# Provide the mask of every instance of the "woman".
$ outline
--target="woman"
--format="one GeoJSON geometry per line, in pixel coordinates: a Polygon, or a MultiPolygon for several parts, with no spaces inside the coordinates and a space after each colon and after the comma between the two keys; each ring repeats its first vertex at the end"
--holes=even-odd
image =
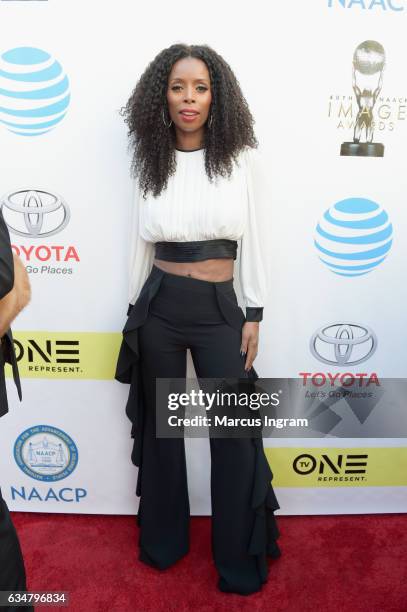
{"type": "MultiPolygon", "coordinates": [[[[137,178],[132,243],[129,317],[124,329],[116,376],[119,381],[131,383],[126,412],[133,424],[132,435],[135,439],[132,460],[139,468],[136,494],[141,496],[138,516],[140,560],[159,569],[166,569],[187,553],[189,548],[189,507],[184,442],[182,438],[156,438],[155,409],[165,411],[168,407],[155,404],[155,378],[183,378],[186,374],[186,349],[190,348],[197,377],[235,377],[257,379],[257,374],[252,365],[257,353],[259,327],[267,294],[265,266],[260,249],[259,228],[268,205],[265,177],[254,149],[258,145],[253,132],[253,120],[236,78],[227,63],[210,47],[175,44],[159,53],[142,75],[123,110],[133,151],[132,169],[137,178]],[[240,274],[247,317],[238,305],[233,286],[234,258],[241,237],[240,274]]],[[[272,474],[264,452],[261,438],[225,439],[211,437],[212,552],[219,577],[218,586],[222,591],[246,594],[258,591],[267,579],[267,555],[276,557],[280,554],[276,541],[278,531],[273,512],[279,507],[270,483],[272,474]]]]}
{"type": "MultiPolygon", "coordinates": [[[[7,394],[4,371],[5,362],[9,362],[12,366],[14,379],[21,400],[21,388],[10,326],[13,320],[29,302],[31,294],[28,276],[24,265],[20,259],[12,253],[9,233],[0,208],[0,418],[8,412],[7,394]]],[[[0,591],[27,591],[26,576],[24,561],[17,533],[11,519],[7,504],[3,498],[0,488],[0,591]]],[[[17,609],[11,606],[6,606],[1,608],[7,612],[17,609]]],[[[35,609],[31,606],[23,606],[21,610],[31,611],[35,609]]]]}

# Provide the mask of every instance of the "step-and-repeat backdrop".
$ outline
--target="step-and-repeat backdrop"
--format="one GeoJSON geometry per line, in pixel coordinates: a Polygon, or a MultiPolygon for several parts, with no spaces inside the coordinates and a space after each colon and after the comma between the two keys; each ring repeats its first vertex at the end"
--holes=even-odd
{"type": "MultiPolygon", "coordinates": [[[[406,0],[292,0],[284,2],[207,2],[199,15],[163,0],[139,4],[130,0],[74,2],[67,0],[0,1],[0,201],[15,251],[26,265],[32,285],[32,302],[13,325],[23,385],[21,405],[9,379],[10,413],[0,421],[0,469],[2,492],[13,510],[56,512],[133,514],[137,511],[136,483],[137,469],[130,463],[130,424],[123,412],[129,388],[113,380],[115,364],[127,307],[129,234],[132,195],[126,127],[119,112],[148,62],[163,48],[175,42],[207,43],[220,52],[235,70],[256,120],[256,132],[268,164],[272,187],[268,263],[272,287],[261,326],[260,349],[255,366],[261,377],[305,377],[318,387],[321,380],[336,382],[346,373],[375,388],[380,377],[407,377],[407,352],[405,263],[407,254],[405,146],[407,137],[406,0]]],[[[405,511],[407,506],[407,452],[404,438],[383,437],[386,405],[371,403],[363,413],[345,399],[329,402],[330,424],[318,438],[265,438],[266,451],[275,476],[274,482],[283,514],[314,514],[405,511]],[[349,437],[335,435],[346,420],[349,437]]],[[[192,514],[210,514],[208,440],[186,439],[192,514]]],[[[195,375],[189,358],[188,376],[195,375]]]]}

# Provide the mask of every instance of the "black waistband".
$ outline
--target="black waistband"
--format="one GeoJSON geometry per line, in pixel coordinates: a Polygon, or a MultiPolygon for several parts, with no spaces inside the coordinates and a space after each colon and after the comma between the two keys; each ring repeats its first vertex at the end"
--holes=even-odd
{"type": "Polygon", "coordinates": [[[162,260],[180,262],[187,262],[200,261],[215,258],[231,258],[236,259],[237,247],[237,241],[226,239],[213,239],[209,240],[182,242],[155,242],[155,257],[162,260]]]}

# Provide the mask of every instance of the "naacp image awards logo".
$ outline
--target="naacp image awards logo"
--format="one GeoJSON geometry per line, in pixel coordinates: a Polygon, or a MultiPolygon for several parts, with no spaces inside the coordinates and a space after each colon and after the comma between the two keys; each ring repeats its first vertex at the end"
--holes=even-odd
{"type": "MultiPolygon", "coordinates": [[[[384,157],[385,147],[381,140],[393,133],[398,125],[406,120],[407,98],[390,92],[385,87],[385,73],[388,69],[386,52],[382,44],[375,40],[365,40],[356,46],[348,64],[348,77],[349,89],[341,91],[333,91],[329,97],[328,108],[328,118],[335,122],[336,128],[347,134],[347,139],[340,144],[340,156],[373,157],[384,157]]],[[[346,76],[342,68],[342,80],[346,76]]],[[[393,61],[390,66],[394,72],[393,61]]]]}

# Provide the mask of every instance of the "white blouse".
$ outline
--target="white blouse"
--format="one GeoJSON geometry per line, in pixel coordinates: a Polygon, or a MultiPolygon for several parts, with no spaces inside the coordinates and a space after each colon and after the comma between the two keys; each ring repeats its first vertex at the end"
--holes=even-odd
{"type": "Polygon", "coordinates": [[[263,307],[267,298],[268,284],[266,273],[268,262],[265,255],[268,238],[270,199],[268,184],[268,174],[258,150],[248,148],[241,152],[230,178],[216,177],[211,183],[206,174],[204,164],[204,149],[192,151],[176,151],[176,173],[169,177],[167,188],[156,198],[150,192],[144,200],[135,181],[134,205],[131,232],[130,284],[129,303],[134,304],[144,283],[150,272],[154,260],[155,242],[166,241],[194,241],[214,239],[240,240],[240,251],[239,274],[243,298],[246,307],[263,307]]]}

